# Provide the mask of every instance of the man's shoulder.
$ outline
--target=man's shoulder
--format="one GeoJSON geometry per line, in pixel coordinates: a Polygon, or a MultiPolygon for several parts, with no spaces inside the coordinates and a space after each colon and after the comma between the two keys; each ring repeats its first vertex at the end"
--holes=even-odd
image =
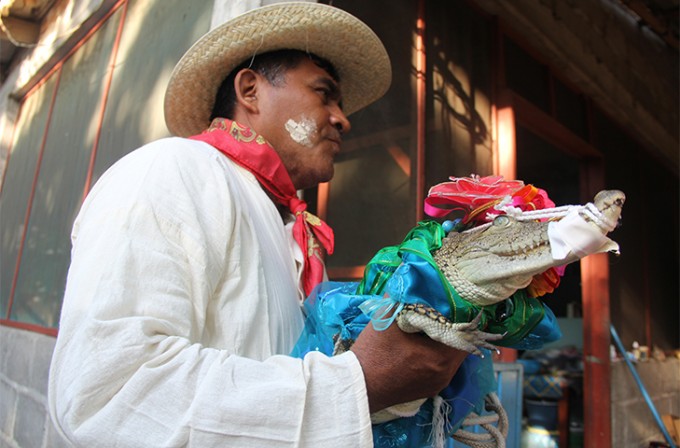
{"type": "Polygon", "coordinates": [[[167,175],[175,172],[179,173],[183,172],[202,171],[207,174],[206,170],[219,172],[223,170],[224,165],[231,162],[213,147],[203,142],[186,138],[176,137],[168,137],[152,141],[130,152],[115,163],[109,170],[113,172],[119,171],[146,173],[158,172],[167,175]]]}
{"type": "Polygon", "coordinates": [[[112,184],[117,188],[121,188],[121,184],[127,188],[143,189],[151,185],[173,185],[177,188],[180,184],[187,186],[195,184],[204,185],[211,180],[221,182],[224,177],[224,157],[214,148],[204,143],[189,139],[177,137],[169,137],[153,141],[130,152],[109,167],[98,181],[99,187],[112,184]]]}
{"type": "Polygon", "coordinates": [[[190,160],[213,159],[217,152],[213,147],[207,144],[193,139],[178,137],[167,137],[150,142],[131,152],[128,156],[141,158],[162,159],[181,159],[190,160]]]}

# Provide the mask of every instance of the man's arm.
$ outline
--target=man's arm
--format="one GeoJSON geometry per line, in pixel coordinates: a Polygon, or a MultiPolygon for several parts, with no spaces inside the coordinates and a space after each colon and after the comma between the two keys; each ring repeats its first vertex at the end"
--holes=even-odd
{"type": "Polygon", "coordinates": [[[468,353],[447,346],[431,339],[423,334],[408,334],[401,331],[395,323],[383,331],[376,331],[370,323],[362,332],[350,350],[355,353],[362,367],[366,383],[370,412],[376,412],[393,405],[412,401],[417,399],[433,397],[448,385],[468,353]]]}
{"type": "MultiPolygon", "coordinates": [[[[284,356],[271,356],[261,361],[239,356],[235,349],[205,345],[206,311],[223,276],[241,273],[224,256],[234,225],[220,211],[233,206],[221,191],[225,189],[213,159],[189,170],[202,175],[186,177],[188,161],[154,155],[142,171],[120,171],[104,180],[106,188],[97,187],[88,199],[77,227],[59,335],[50,374],[49,399],[50,412],[61,431],[78,446],[198,446],[367,446],[372,443],[365,384],[359,364],[352,353],[333,358],[314,353],[302,360],[284,356]],[[212,215],[201,212],[211,202],[211,209],[212,215]],[[179,184],[190,183],[183,191],[179,184]]],[[[216,329],[228,333],[241,324],[239,310],[227,301],[223,312],[231,316],[234,327],[216,329]]],[[[251,325],[268,326],[265,318],[251,325]]]]}

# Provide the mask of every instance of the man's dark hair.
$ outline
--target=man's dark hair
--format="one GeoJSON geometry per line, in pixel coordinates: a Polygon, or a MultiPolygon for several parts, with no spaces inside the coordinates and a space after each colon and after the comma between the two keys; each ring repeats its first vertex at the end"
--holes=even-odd
{"type": "Polygon", "coordinates": [[[327,72],[338,83],[339,78],[335,67],[328,61],[313,54],[298,50],[292,50],[286,49],[267,52],[245,61],[231,71],[221,84],[215,97],[215,101],[210,120],[218,117],[227,118],[233,118],[234,109],[236,104],[236,94],[234,88],[235,75],[242,69],[249,68],[260,74],[267,79],[269,83],[275,86],[281,86],[285,81],[285,75],[288,70],[296,68],[302,60],[308,59],[327,72]]]}

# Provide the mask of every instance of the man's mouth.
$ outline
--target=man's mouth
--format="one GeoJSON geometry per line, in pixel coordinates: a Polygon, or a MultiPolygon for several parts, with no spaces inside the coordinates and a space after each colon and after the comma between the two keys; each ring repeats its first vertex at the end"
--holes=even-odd
{"type": "Polygon", "coordinates": [[[340,136],[332,136],[327,138],[331,143],[332,141],[335,151],[333,152],[337,153],[341,150],[342,139],[340,136]]]}

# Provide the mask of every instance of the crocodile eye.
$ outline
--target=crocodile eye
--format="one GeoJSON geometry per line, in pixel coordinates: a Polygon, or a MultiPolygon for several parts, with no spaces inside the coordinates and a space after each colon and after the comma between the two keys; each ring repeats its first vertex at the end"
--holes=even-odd
{"type": "Polygon", "coordinates": [[[508,216],[504,215],[499,215],[494,219],[493,224],[495,226],[504,227],[510,225],[511,221],[511,220],[508,216]]]}

